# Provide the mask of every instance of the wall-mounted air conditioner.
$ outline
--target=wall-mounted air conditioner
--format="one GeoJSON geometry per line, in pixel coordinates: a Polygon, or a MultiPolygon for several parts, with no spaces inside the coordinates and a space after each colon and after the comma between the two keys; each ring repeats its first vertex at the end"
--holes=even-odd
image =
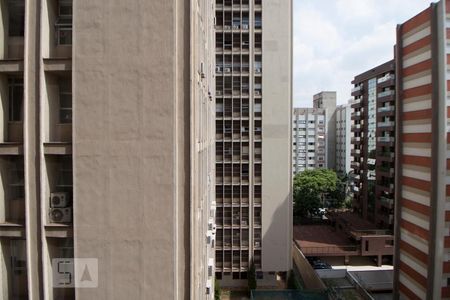
{"type": "Polygon", "coordinates": [[[68,223],[72,222],[72,208],[65,207],[67,208],[51,208],[50,211],[50,221],[53,223],[68,223]]]}
{"type": "Polygon", "coordinates": [[[53,208],[63,208],[69,206],[68,193],[62,192],[55,192],[50,194],[50,207],[53,208]]]}

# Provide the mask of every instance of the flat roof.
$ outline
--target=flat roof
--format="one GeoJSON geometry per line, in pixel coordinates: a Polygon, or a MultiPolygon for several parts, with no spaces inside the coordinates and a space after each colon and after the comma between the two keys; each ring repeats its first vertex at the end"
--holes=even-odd
{"type": "Polygon", "coordinates": [[[358,245],[351,241],[346,235],[341,232],[336,231],[332,226],[326,225],[295,225],[293,229],[293,236],[295,241],[301,248],[314,247],[325,247],[348,246],[358,245]]]}

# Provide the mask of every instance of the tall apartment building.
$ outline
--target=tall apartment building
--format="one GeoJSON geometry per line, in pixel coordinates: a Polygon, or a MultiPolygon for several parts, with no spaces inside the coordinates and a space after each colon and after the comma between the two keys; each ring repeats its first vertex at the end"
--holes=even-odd
{"type": "Polygon", "coordinates": [[[345,105],[340,105],[336,107],[336,167],[336,171],[341,174],[348,174],[351,170],[351,111],[351,107],[353,100],[349,100],[349,103],[345,105]]]}
{"type": "Polygon", "coordinates": [[[247,271],[253,262],[261,285],[275,285],[276,272],[287,272],[291,267],[292,213],[291,167],[292,161],[291,155],[292,81],[291,71],[292,59],[292,1],[272,0],[216,0],[216,200],[217,204],[216,275],[223,286],[247,285],[247,271]]]}
{"type": "Polygon", "coordinates": [[[295,108],[293,116],[293,169],[294,174],[302,172],[306,170],[311,170],[317,168],[326,168],[326,136],[325,131],[326,123],[326,114],[325,109],[315,108],[295,108]]]}
{"type": "Polygon", "coordinates": [[[450,50],[448,46],[450,42],[450,0],[441,0],[397,27],[396,63],[397,67],[397,135],[396,181],[396,209],[395,213],[396,223],[396,244],[394,284],[397,299],[450,299],[450,182],[449,125],[450,108],[449,104],[450,50]]]}
{"type": "Polygon", "coordinates": [[[352,122],[351,131],[352,137],[351,141],[352,145],[351,153],[352,157],[353,181],[354,209],[364,218],[374,223],[381,228],[392,229],[394,222],[393,208],[394,204],[394,176],[395,132],[395,64],[392,60],[356,76],[352,82],[354,86],[352,93],[355,102],[351,105],[353,109],[351,117],[352,122]]]}
{"type": "Polygon", "coordinates": [[[214,4],[208,1],[132,1],[0,0],[0,120],[0,196],[0,299],[209,299],[213,299],[214,253],[214,97],[214,4]],[[51,269],[54,258],[73,258],[94,259],[97,267],[86,273],[75,265],[67,266],[71,276],[61,277],[51,269]],[[82,274],[96,288],[85,288],[70,285],[82,274]]]}
{"type": "Polygon", "coordinates": [[[335,169],[336,165],[336,107],[336,92],[332,91],[323,91],[313,96],[313,107],[318,108],[325,109],[326,115],[326,134],[327,138],[326,145],[326,153],[327,169],[335,169]]]}

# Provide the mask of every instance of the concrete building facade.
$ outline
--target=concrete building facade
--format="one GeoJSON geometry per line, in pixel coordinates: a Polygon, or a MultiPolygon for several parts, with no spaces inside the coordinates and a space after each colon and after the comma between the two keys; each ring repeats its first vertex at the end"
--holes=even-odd
{"type": "Polygon", "coordinates": [[[352,101],[351,99],[347,105],[341,105],[337,106],[336,111],[336,171],[340,174],[348,174],[351,170],[351,107],[352,101]]]}
{"type": "Polygon", "coordinates": [[[397,121],[396,141],[397,147],[396,168],[396,198],[395,225],[396,242],[394,285],[395,299],[450,299],[450,189],[449,118],[450,114],[449,97],[449,66],[450,51],[448,46],[450,42],[450,1],[442,0],[435,3],[414,17],[397,27],[397,45],[396,49],[397,81],[396,115],[397,121]]]}
{"type": "MultiPolygon", "coordinates": [[[[4,0],[0,3],[0,120],[0,245],[0,299],[150,299],[209,299],[213,299],[214,261],[214,108],[214,4],[209,1],[128,1],[4,0]],[[95,288],[61,287],[52,270],[52,260],[56,258],[90,258],[97,262],[98,271],[90,275],[99,280],[95,288]]],[[[75,267],[75,277],[83,271],[75,267]]]]}
{"type": "Polygon", "coordinates": [[[325,132],[326,124],[326,109],[306,108],[295,108],[293,116],[293,147],[293,170],[294,174],[300,173],[306,170],[311,170],[317,168],[326,168],[327,164],[326,159],[326,136],[325,132]]]}
{"type": "Polygon", "coordinates": [[[336,91],[323,91],[313,96],[313,108],[318,108],[325,109],[326,115],[326,130],[325,132],[327,137],[326,140],[326,157],[327,165],[326,165],[328,169],[335,169],[336,165],[336,91]]]}
{"type": "Polygon", "coordinates": [[[292,85],[292,1],[272,0],[216,0],[216,200],[217,204],[216,275],[222,286],[247,286],[247,272],[251,263],[255,266],[260,286],[274,286],[278,275],[286,274],[291,267],[292,215],[292,155],[291,151],[292,85]]]}
{"type": "Polygon", "coordinates": [[[353,208],[361,217],[374,223],[380,228],[393,229],[394,221],[393,209],[394,205],[394,177],[395,133],[395,61],[390,61],[356,76],[352,82],[354,86],[352,93],[355,102],[351,105],[353,109],[351,117],[352,122],[351,131],[352,136],[351,140],[352,146],[351,154],[352,158],[351,166],[353,170],[353,208]]]}

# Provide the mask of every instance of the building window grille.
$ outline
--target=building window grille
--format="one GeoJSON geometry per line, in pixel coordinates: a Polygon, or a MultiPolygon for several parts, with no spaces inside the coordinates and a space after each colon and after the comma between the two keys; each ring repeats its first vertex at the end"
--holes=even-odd
{"type": "Polygon", "coordinates": [[[72,0],[59,0],[58,7],[58,16],[57,20],[55,24],[56,36],[56,41],[57,45],[72,45],[72,0]]]}

